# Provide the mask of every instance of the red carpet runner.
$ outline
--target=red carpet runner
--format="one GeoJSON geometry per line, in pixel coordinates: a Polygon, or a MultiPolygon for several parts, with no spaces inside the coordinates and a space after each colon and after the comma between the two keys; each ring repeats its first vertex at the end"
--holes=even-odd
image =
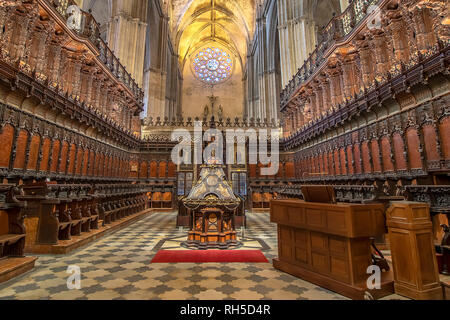
{"type": "Polygon", "coordinates": [[[150,263],[268,263],[268,261],[260,250],[160,250],[150,263]]]}

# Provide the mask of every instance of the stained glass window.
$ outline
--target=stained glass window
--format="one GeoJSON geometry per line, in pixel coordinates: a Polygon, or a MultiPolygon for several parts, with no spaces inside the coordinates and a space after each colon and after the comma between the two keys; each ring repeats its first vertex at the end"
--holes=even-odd
{"type": "Polygon", "coordinates": [[[206,47],[198,52],[195,56],[192,62],[193,71],[196,77],[200,80],[206,83],[213,85],[220,83],[228,79],[232,73],[233,65],[233,60],[230,54],[226,52],[222,49],[214,47],[206,47]]]}

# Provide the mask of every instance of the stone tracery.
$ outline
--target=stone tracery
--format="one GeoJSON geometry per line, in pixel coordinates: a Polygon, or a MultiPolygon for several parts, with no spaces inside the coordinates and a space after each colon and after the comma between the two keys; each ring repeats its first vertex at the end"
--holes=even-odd
{"type": "Polygon", "coordinates": [[[198,52],[193,58],[192,65],[193,71],[195,75],[199,80],[211,85],[215,85],[225,81],[230,77],[233,71],[234,66],[231,55],[222,49],[215,47],[205,47],[198,52]]]}

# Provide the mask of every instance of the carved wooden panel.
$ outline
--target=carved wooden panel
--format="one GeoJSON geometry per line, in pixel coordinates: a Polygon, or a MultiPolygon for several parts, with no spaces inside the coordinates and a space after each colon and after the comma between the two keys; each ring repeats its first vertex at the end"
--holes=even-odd
{"type": "Polygon", "coordinates": [[[356,174],[360,174],[362,173],[361,158],[360,146],[357,143],[354,147],[354,152],[355,166],[355,170],[356,174]]]}
{"type": "Polygon", "coordinates": [[[104,153],[101,153],[99,157],[99,176],[104,176],[105,164],[105,157],[104,153]]]}
{"type": "Polygon", "coordinates": [[[170,160],[168,167],[168,177],[171,178],[175,178],[176,176],[176,165],[172,162],[170,160]]]}
{"type": "Polygon", "coordinates": [[[75,174],[77,175],[81,175],[82,171],[82,168],[84,160],[83,158],[84,154],[84,149],[80,147],[79,146],[77,153],[77,162],[75,170],[75,174]]]}
{"type": "Polygon", "coordinates": [[[402,135],[399,133],[395,133],[394,132],[393,137],[394,157],[397,170],[407,170],[407,165],[404,150],[405,147],[402,135]]]}
{"type": "Polygon", "coordinates": [[[384,167],[384,172],[392,172],[395,170],[394,167],[391,157],[392,152],[389,138],[384,136],[381,140],[382,159],[383,169],[384,167]]]}
{"type": "Polygon", "coordinates": [[[330,173],[331,175],[335,175],[336,173],[334,161],[333,157],[332,152],[329,152],[328,155],[328,161],[330,169],[330,173]]]}
{"type": "Polygon", "coordinates": [[[0,235],[8,234],[9,232],[9,225],[8,214],[6,211],[2,210],[0,210],[0,235]]]}
{"type": "Polygon", "coordinates": [[[139,178],[144,179],[148,178],[147,162],[143,161],[145,162],[141,162],[140,167],[139,174],[139,178]]]}
{"type": "Polygon", "coordinates": [[[347,149],[347,156],[348,170],[348,174],[353,175],[355,173],[354,166],[353,154],[352,150],[352,146],[348,146],[347,149]]]}
{"type": "Polygon", "coordinates": [[[413,169],[422,169],[423,167],[421,159],[420,150],[420,142],[418,134],[416,129],[415,128],[411,128],[409,129],[408,129],[406,134],[407,138],[408,156],[408,160],[410,164],[410,168],[413,169]]]}
{"type": "Polygon", "coordinates": [[[335,169],[335,173],[336,175],[340,175],[342,174],[341,169],[339,158],[339,155],[338,150],[335,150],[333,154],[334,160],[335,169]]]}
{"type": "Polygon", "coordinates": [[[422,129],[423,130],[425,150],[426,151],[427,165],[428,169],[440,169],[440,156],[437,149],[437,139],[435,127],[432,125],[424,125],[422,129]]]}
{"type": "Polygon", "coordinates": [[[87,149],[85,149],[84,152],[83,160],[83,164],[82,175],[85,176],[88,174],[88,169],[89,159],[90,151],[87,149]]]}
{"type": "Polygon", "coordinates": [[[67,141],[63,141],[62,145],[59,170],[59,173],[64,174],[66,171],[68,157],[69,147],[67,141]]]}
{"type": "Polygon", "coordinates": [[[24,169],[26,157],[26,152],[28,137],[28,131],[24,130],[21,130],[17,139],[16,144],[16,155],[13,167],[15,169],[24,169]]]}
{"type": "Polygon", "coordinates": [[[53,140],[53,147],[51,161],[50,170],[52,173],[56,173],[57,168],[58,164],[59,152],[60,146],[60,142],[59,140],[55,140],[54,142],[53,140]]]}
{"type": "Polygon", "coordinates": [[[294,170],[294,163],[292,162],[287,162],[285,165],[285,170],[286,174],[285,174],[287,179],[294,178],[295,173],[294,170]]]}
{"type": "Polygon", "coordinates": [[[94,176],[95,168],[95,153],[92,149],[89,153],[89,158],[90,160],[88,165],[89,169],[89,171],[88,175],[93,176],[94,176]]]}
{"type": "Polygon", "coordinates": [[[374,139],[374,140],[371,141],[371,155],[374,173],[375,172],[381,173],[382,171],[380,160],[380,151],[378,143],[378,141],[374,139]]]}
{"type": "Polygon", "coordinates": [[[161,178],[165,178],[166,176],[166,162],[160,162],[159,164],[158,173],[158,177],[161,178]]]}
{"type": "Polygon", "coordinates": [[[340,149],[340,156],[341,170],[341,174],[346,175],[348,174],[346,163],[346,158],[345,151],[342,147],[342,149],[340,149]]]}
{"type": "Polygon", "coordinates": [[[41,138],[39,135],[34,135],[31,140],[29,152],[27,167],[27,170],[36,170],[36,167],[39,154],[39,149],[41,138]]]}
{"type": "Polygon", "coordinates": [[[370,162],[370,154],[369,145],[368,141],[364,141],[361,145],[362,158],[363,162],[364,173],[372,173],[372,166],[370,162]]]}
{"type": "Polygon", "coordinates": [[[157,176],[157,163],[156,161],[152,161],[150,164],[150,178],[156,178],[157,176]]]}
{"type": "Polygon", "coordinates": [[[93,164],[94,168],[93,173],[94,176],[99,176],[100,166],[100,156],[101,156],[99,152],[95,152],[94,160],[93,164]]]}
{"type": "Polygon", "coordinates": [[[39,170],[43,172],[46,172],[50,169],[48,168],[49,162],[50,153],[51,143],[51,139],[47,137],[48,138],[44,138],[42,148],[42,159],[40,163],[40,167],[39,170]]]}
{"type": "Polygon", "coordinates": [[[447,161],[450,160],[450,117],[446,117],[448,118],[443,119],[440,124],[439,127],[441,142],[441,147],[444,159],[447,161]]]}
{"type": "Polygon", "coordinates": [[[71,175],[75,173],[75,162],[76,152],[76,148],[75,144],[71,144],[70,146],[69,157],[69,163],[68,174],[71,175]]]}
{"type": "Polygon", "coordinates": [[[8,168],[12,150],[12,147],[14,135],[14,128],[10,125],[5,125],[2,130],[0,134],[0,168],[8,168]]]}

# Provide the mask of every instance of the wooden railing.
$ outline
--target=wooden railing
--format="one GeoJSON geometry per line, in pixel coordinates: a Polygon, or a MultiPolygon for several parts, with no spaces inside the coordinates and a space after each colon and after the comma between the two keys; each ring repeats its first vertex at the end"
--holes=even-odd
{"type": "MultiPolygon", "coordinates": [[[[115,77],[128,87],[137,98],[137,100],[142,100],[144,96],[142,89],[137,85],[136,81],[132,78],[131,74],[126,71],[125,67],[121,64],[119,60],[110,49],[106,43],[100,38],[100,29],[99,25],[93,16],[89,13],[85,12],[81,10],[81,20],[80,29],[73,29],[78,35],[89,40],[97,49],[99,52],[99,58],[115,77]]],[[[67,21],[70,16],[70,9],[68,13],[68,8],[76,4],[74,0],[38,0],[40,1],[44,1],[48,3],[67,21]]]]}
{"type": "Polygon", "coordinates": [[[323,64],[329,51],[336,43],[344,41],[360,24],[366,20],[368,8],[373,5],[380,5],[387,0],[354,0],[342,14],[334,17],[322,31],[322,42],[317,45],[316,49],[312,52],[307,60],[289,82],[281,93],[281,104],[282,108],[287,104],[294,93],[302,84],[308,81],[323,64]]]}

